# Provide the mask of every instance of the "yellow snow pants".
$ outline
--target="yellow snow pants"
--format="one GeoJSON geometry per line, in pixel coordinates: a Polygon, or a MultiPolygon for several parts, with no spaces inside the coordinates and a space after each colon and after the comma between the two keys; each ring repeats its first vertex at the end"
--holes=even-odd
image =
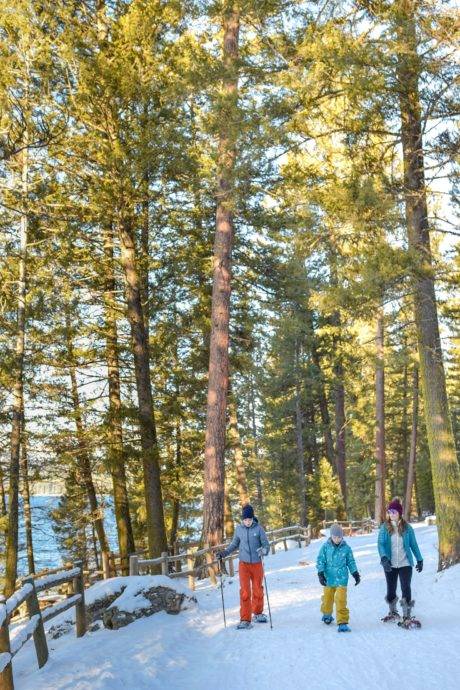
{"type": "Polygon", "coordinates": [[[347,607],[347,586],[329,587],[327,586],[323,588],[323,593],[321,609],[321,613],[328,615],[332,614],[334,602],[335,599],[337,625],[349,622],[349,610],[347,607]]]}

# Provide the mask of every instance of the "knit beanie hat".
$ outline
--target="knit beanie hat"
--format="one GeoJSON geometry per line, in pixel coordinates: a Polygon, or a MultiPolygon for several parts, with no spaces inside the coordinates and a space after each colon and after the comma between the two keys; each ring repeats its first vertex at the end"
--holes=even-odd
{"type": "Polygon", "coordinates": [[[394,499],[390,502],[388,506],[388,510],[397,510],[399,514],[400,518],[402,516],[403,510],[402,506],[400,502],[396,497],[395,499],[394,499]]]}
{"type": "Polygon", "coordinates": [[[254,518],[254,510],[252,506],[248,504],[243,507],[242,512],[242,518],[243,520],[249,518],[254,518]]]}
{"type": "Polygon", "coordinates": [[[343,538],[343,530],[340,524],[334,522],[330,528],[330,536],[333,537],[333,536],[343,538]]]}

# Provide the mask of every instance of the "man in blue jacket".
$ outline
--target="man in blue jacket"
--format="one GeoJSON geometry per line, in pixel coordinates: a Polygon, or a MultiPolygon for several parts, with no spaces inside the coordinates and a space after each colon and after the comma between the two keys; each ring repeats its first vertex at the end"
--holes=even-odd
{"type": "Polygon", "coordinates": [[[269,553],[269,542],[263,529],[258,522],[251,505],[244,505],[242,512],[242,523],[237,527],[232,541],[225,550],[218,553],[217,558],[222,559],[239,549],[240,608],[240,622],[236,628],[245,629],[251,627],[251,613],[256,622],[267,622],[267,618],[263,611],[264,600],[263,579],[263,568],[262,557],[269,553]]]}

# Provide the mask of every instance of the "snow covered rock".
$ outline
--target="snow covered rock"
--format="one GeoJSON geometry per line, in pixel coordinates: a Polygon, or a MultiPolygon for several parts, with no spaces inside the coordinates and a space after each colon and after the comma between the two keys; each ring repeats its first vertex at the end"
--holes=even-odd
{"type": "Polygon", "coordinates": [[[129,599],[122,594],[118,599],[103,612],[103,622],[105,627],[113,630],[123,627],[140,618],[150,616],[160,611],[165,611],[170,614],[177,614],[184,608],[189,608],[189,604],[194,600],[188,597],[182,592],[177,592],[171,587],[165,587],[160,585],[142,589],[129,599]]]}

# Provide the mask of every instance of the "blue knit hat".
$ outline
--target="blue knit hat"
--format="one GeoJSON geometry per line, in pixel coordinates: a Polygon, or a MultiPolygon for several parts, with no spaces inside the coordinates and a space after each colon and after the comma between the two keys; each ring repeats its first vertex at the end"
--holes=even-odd
{"type": "Polygon", "coordinates": [[[249,518],[254,518],[254,510],[252,506],[248,504],[243,507],[242,512],[242,518],[243,520],[249,518]]]}

